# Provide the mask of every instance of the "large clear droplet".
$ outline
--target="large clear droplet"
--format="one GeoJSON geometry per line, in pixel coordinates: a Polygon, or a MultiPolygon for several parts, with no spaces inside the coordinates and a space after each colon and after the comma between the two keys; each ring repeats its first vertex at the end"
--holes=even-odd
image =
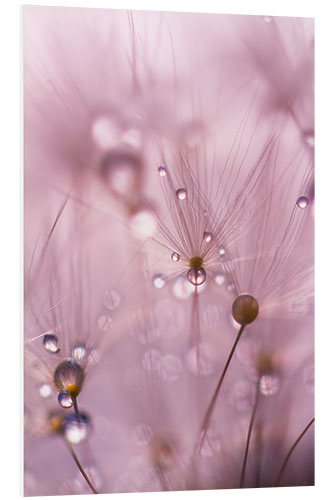
{"type": "Polygon", "coordinates": [[[45,334],[43,338],[43,344],[45,349],[49,352],[53,354],[57,353],[61,350],[60,349],[58,345],[58,338],[56,335],[52,334],[45,334]]]}
{"type": "Polygon", "coordinates": [[[203,236],[203,240],[208,243],[212,241],[213,235],[212,233],[208,231],[204,231],[203,236]]]}
{"type": "Polygon", "coordinates": [[[297,206],[301,209],[305,209],[308,205],[309,201],[307,197],[303,196],[302,196],[298,198],[297,202],[297,206]]]}
{"type": "Polygon", "coordinates": [[[65,389],[61,391],[58,396],[58,402],[61,407],[67,409],[72,407],[73,405],[72,397],[71,396],[67,391],[66,389],[65,389]]]}
{"type": "Polygon", "coordinates": [[[260,392],[265,396],[271,396],[275,395],[278,391],[280,386],[278,377],[269,375],[263,375],[260,379],[260,392]]]}
{"type": "Polygon", "coordinates": [[[187,193],[186,189],[182,188],[179,188],[176,192],[176,198],[177,196],[178,200],[183,201],[187,199],[187,193]]]}
{"type": "Polygon", "coordinates": [[[87,438],[89,429],[89,423],[90,423],[89,419],[86,415],[81,413],[79,416],[79,422],[76,415],[77,414],[71,414],[65,418],[64,429],[65,438],[72,444],[79,444],[87,438]]]}
{"type": "Polygon", "coordinates": [[[173,262],[178,262],[180,260],[180,256],[177,252],[173,252],[172,251],[171,258],[173,262]]]}
{"type": "Polygon", "coordinates": [[[165,165],[161,165],[158,169],[158,174],[159,172],[160,177],[166,177],[168,174],[167,169],[165,165]]]}
{"type": "Polygon", "coordinates": [[[206,280],[206,271],[201,267],[197,268],[192,268],[188,271],[187,276],[187,277],[189,281],[192,285],[197,286],[202,285],[206,280]]]}
{"type": "Polygon", "coordinates": [[[155,274],[152,279],[153,283],[153,286],[157,289],[161,289],[165,286],[166,282],[164,275],[159,273],[160,274],[155,274]]]}

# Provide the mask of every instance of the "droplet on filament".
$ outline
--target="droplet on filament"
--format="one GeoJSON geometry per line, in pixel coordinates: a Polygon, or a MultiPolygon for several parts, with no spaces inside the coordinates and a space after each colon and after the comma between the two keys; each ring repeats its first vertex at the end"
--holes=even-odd
{"type": "Polygon", "coordinates": [[[183,201],[187,199],[187,193],[186,189],[182,188],[179,188],[176,192],[176,198],[177,196],[178,200],[183,201]]]}
{"type": "Polygon", "coordinates": [[[206,272],[203,267],[198,267],[200,268],[192,268],[188,271],[187,275],[189,282],[193,285],[198,286],[203,284],[206,280],[206,272]]]}
{"type": "Polygon", "coordinates": [[[307,197],[303,196],[302,196],[298,198],[297,202],[297,206],[301,209],[305,209],[308,205],[309,201],[307,197]]]}
{"type": "Polygon", "coordinates": [[[45,334],[43,338],[43,344],[45,349],[49,352],[53,354],[55,354],[59,352],[60,350],[58,343],[58,338],[56,335],[52,334],[45,334]]]}
{"type": "Polygon", "coordinates": [[[173,262],[178,262],[180,260],[180,256],[177,252],[173,252],[172,251],[171,258],[173,262]]]}

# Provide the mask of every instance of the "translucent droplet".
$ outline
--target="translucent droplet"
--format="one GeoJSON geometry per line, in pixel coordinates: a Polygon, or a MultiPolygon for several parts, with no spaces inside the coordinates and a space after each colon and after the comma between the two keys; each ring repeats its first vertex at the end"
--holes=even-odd
{"type": "Polygon", "coordinates": [[[307,197],[303,196],[302,196],[298,198],[297,202],[297,206],[301,209],[305,209],[308,205],[309,201],[307,197]]]}
{"type": "Polygon", "coordinates": [[[73,348],[73,357],[74,361],[78,362],[78,363],[82,362],[84,358],[86,355],[86,348],[84,344],[79,344],[73,348]]]}
{"type": "Polygon", "coordinates": [[[72,397],[71,396],[67,391],[66,388],[59,393],[58,398],[59,405],[63,408],[65,408],[67,409],[72,407],[73,405],[72,397]]]}
{"type": "Polygon", "coordinates": [[[142,168],[141,160],[138,155],[125,151],[113,151],[106,155],[101,165],[101,173],[107,185],[116,196],[123,197],[129,197],[133,196],[133,192],[137,191],[141,174],[142,168]]]}
{"type": "Polygon", "coordinates": [[[112,319],[110,316],[106,315],[101,315],[98,320],[98,326],[100,330],[104,332],[110,329],[112,325],[112,319]]]}
{"type": "Polygon", "coordinates": [[[226,250],[224,248],[220,248],[218,251],[219,255],[221,256],[219,257],[224,257],[226,253],[226,250]]]}
{"type": "Polygon", "coordinates": [[[78,444],[82,442],[86,439],[88,435],[90,419],[86,415],[81,413],[79,416],[79,423],[76,414],[71,414],[65,418],[64,429],[65,438],[72,444],[78,444]]]}
{"type": "Polygon", "coordinates": [[[179,188],[176,192],[176,198],[177,196],[178,200],[183,201],[187,199],[187,193],[186,189],[182,188],[179,188]]]}
{"type": "Polygon", "coordinates": [[[160,177],[166,177],[168,173],[167,170],[166,166],[165,165],[161,165],[158,169],[158,174],[159,172],[160,177]]]}
{"type": "Polygon", "coordinates": [[[156,218],[155,214],[151,209],[147,208],[142,208],[138,210],[131,216],[130,225],[131,230],[134,236],[140,239],[144,239],[147,238],[153,234],[156,228],[156,218]]]}
{"type": "Polygon", "coordinates": [[[180,255],[176,252],[172,252],[171,257],[172,261],[177,262],[180,260],[180,255]]]}
{"type": "Polygon", "coordinates": [[[225,283],[225,279],[222,273],[218,272],[214,274],[214,283],[215,281],[216,285],[221,286],[225,283]]]}
{"type": "Polygon", "coordinates": [[[110,290],[106,292],[104,300],[104,307],[110,310],[114,310],[115,309],[119,306],[121,299],[120,295],[119,294],[116,290],[110,290]]]}
{"type": "Polygon", "coordinates": [[[169,382],[173,382],[179,379],[182,374],[183,366],[182,362],[179,357],[171,354],[163,356],[160,362],[159,368],[159,372],[160,376],[164,381],[169,382]]]}
{"type": "Polygon", "coordinates": [[[157,289],[162,289],[166,284],[166,280],[163,274],[155,274],[152,279],[153,282],[153,286],[157,289]]]}
{"type": "Polygon", "coordinates": [[[43,344],[45,349],[49,352],[53,354],[57,353],[61,350],[60,349],[58,345],[58,338],[56,335],[52,334],[45,334],[43,338],[43,344]]]}
{"type": "Polygon", "coordinates": [[[197,286],[202,285],[206,280],[206,271],[201,267],[199,268],[192,268],[188,271],[187,276],[188,279],[191,284],[197,286]]]}
{"type": "Polygon", "coordinates": [[[50,397],[52,393],[52,389],[50,385],[45,383],[41,385],[39,389],[39,393],[41,397],[46,398],[50,397]]]}
{"type": "Polygon", "coordinates": [[[213,235],[212,233],[208,231],[204,231],[203,236],[203,240],[208,243],[212,241],[213,235]]]}
{"type": "Polygon", "coordinates": [[[116,144],[119,138],[120,133],[119,128],[116,123],[112,121],[106,117],[99,117],[93,122],[91,130],[91,134],[95,144],[99,149],[105,150],[112,149],[116,144]]]}
{"type": "Polygon", "coordinates": [[[279,381],[278,377],[269,375],[265,375],[261,377],[260,382],[260,389],[261,393],[265,396],[270,396],[274,395],[278,392],[279,388],[279,381]]]}

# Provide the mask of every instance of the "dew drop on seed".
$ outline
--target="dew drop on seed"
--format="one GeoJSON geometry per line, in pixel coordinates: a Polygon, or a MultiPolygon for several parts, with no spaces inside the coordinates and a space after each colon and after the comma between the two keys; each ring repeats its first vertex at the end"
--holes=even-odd
{"type": "Polygon", "coordinates": [[[61,391],[58,396],[58,402],[61,407],[67,409],[72,407],[73,403],[71,395],[65,389],[61,391]]]}
{"type": "Polygon", "coordinates": [[[218,272],[214,274],[214,283],[215,281],[216,285],[221,286],[225,283],[225,279],[222,273],[218,272]]]}
{"type": "Polygon", "coordinates": [[[220,248],[218,251],[219,254],[221,258],[224,257],[226,252],[224,248],[220,248]]]}
{"type": "Polygon", "coordinates": [[[212,241],[213,235],[212,233],[208,231],[204,231],[203,236],[203,240],[208,243],[212,241]]]}
{"type": "Polygon", "coordinates": [[[72,444],[79,444],[87,438],[89,429],[89,418],[84,414],[80,414],[79,419],[79,423],[76,414],[71,414],[65,418],[64,428],[64,432],[66,440],[72,444]]]}
{"type": "Polygon", "coordinates": [[[305,209],[308,205],[309,201],[307,197],[303,196],[302,196],[298,198],[297,202],[297,206],[301,209],[305,209]]]}
{"type": "Polygon", "coordinates": [[[39,393],[41,397],[46,398],[50,397],[52,393],[52,389],[50,385],[45,383],[41,385],[39,389],[39,393]]]}
{"type": "Polygon", "coordinates": [[[162,177],[166,177],[168,173],[167,170],[166,166],[164,164],[160,166],[159,165],[158,172],[161,178],[162,177]]]}
{"type": "Polygon", "coordinates": [[[134,213],[131,217],[130,222],[130,228],[134,236],[139,239],[143,239],[147,238],[153,234],[156,228],[156,220],[155,213],[151,209],[147,208],[141,208],[134,213]]]}
{"type": "Polygon", "coordinates": [[[260,379],[260,392],[265,396],[272,396],[274,395],[278,392],[279,388],[279,381],[278,377],[269,375],[263,375],[260,379]]]}
{"type": "Polygon", "coordinates": [[[206,271],[201,267],[197,268],[192,268],[188,271],[187,276],[188,280],[192,285],[197,286],[202,285],[206,280],[206,271]]]}
{"type": "Polygon", "coordinates": [[[152,280],[154,288],[158,289],[162,289],[165,285],[166,284],[166,280],[163,274],[158,273],[153,276],[152,280]]]}
{"type": "Polygon", "coordinates": [[[173,262],[178,262],[180,260],[180,256],[177,252],[173,252],[172,251],[171,258],[173,262]]]}
{"type": "Polygon", "coordinates": [[[56,335],[52,334],[45,334],[43,338],[43,344],[45,349],[49,352],[53,354],[57,353],[61,350],[60,349],[58,345],[58,338],[56,335]]]}
{"type": "Polygon", "coordinates": [[[86,355],[86,348],[84,344],[77,344],[73,349],[73,357],[74,361],[78,362],[78,363],[82,362],[84,358],[86,355]]]}
{"type": "Polygon", "coordinates": [[[186,189],[182,188],[179,188],[176,192],[176,198],[177,196],[178,200],[183,201],[187,199],[187,193],[186,189]]]}

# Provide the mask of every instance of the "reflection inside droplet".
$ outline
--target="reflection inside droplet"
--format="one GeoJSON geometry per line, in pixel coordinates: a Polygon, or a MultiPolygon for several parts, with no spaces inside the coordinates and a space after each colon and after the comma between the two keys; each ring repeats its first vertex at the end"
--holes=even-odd
{"type": "Polygon", "coordinates": [[[78,444],[82,442],[87,438],[89,429],[89,418],[84,414],[80,413],[79,418],[79,423],[76,414],[72,414],[68,416],[66,416],[64,426],[64,434],[66,439],[72,444],[78,444]]]}
{"type": "Polygon", "coordinates": [[[197,268],[192,268],[188,271],[187,276],[187,277],[189,281],[192,285],[197,286],[202,285],[206,280],[207,274],[206,276],[206,271],[201,267],[197,268]]]}
{"type": "Polygon", "coordinates": [[[157,289],[161,289],[165,286],[166,282],[165,276],[163,274],[157,273],[159,274],[155,274],[152,279],[153,283],[153,286],[157,289]]]}
{"type": "Polygon", "coordinates": [[[187,193],[186,189],[182,188],[179,188],[176,192],[176,198],[177,196],[178,200],[183,201],[187,199],[187,193]]]}
{"type": "Polygon", "coordinates": [[[162,165],[158,168],[158,172],[161,178],[162,177],[166,177],[168,173],[167,170],[166,166],[164,164],[162,165]]]}
{"type": "Polygon", "coordinates": [[[67,391],[68,390],[64,389],[59,393],[58,398],[58,402],[61,407],[67,409],[72,407],[73,405],[72,397],[71,396],[67,391]]]}
{"type": "Polygon", "coordinates": [[[172,261],[177,262],[180,260],[180,255],[176,252],[172,252],[171,257],[172,261]]]}
{"type": "Polygon", "coordinates": [[[203,240],[208,243],[212,241],[213,235],[212,233],[208,231],[204,231],[203,236],[203,240]]]}
{"type": "Polygon", "coordinates": [[[60,349],[58,345],[58,338],[56,335],[52,334],[45,334],[43,338],[43,344],[45,349],[49,352],[53,354],[57,353],[61,350],[60,349]]]}
{"type": "Polygon", "coordinates": [[[301,209],[305,209],[308,205],[309,201],[307,197],[303,196],[302,196],[298,198],[297,202],[297,206],[301,209]]]}
{"type": "Polygon", "coordinates": [[[79,344],[73,348],[73,357],[74,361],[78,362],[78,363],[82,362],[86,354],[86,349],[84,344],[79,344]]]}

